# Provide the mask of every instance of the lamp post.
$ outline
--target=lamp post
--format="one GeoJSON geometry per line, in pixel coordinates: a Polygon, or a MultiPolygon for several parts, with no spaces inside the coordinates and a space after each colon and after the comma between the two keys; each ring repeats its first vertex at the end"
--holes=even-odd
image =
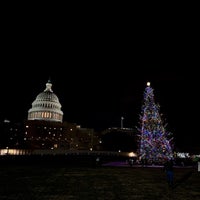
{"type": "Polygon", "coordinates": [[[124,117],[121,117],[121,129],[123,129],[123,123],[124,117]]]}

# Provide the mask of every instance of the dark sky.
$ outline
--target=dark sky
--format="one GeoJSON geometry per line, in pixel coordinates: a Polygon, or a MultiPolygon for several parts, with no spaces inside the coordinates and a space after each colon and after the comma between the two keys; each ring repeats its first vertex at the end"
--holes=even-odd
{"type": "Polygon", "coordinates": [[[1,104],[0,115],[1,121],[5,118],[20,121],[27,118],[27,112],[36,96],[45,89],[45,85],[49,77],[51,77],[54,92],[59,98],[64,114],[64,120],[77,123],[85,127],[94,128],[98,130],[114,126],[120,126],[120,117],[124,117],[124,127],[133,127],[138,125],[144,91],[147,81],[150,81],[154,90],[156,102],[160,104],[161,110],[168,124],[168,128],[174,135],[179,145],[196,145],[199,138],[198,117],[199,110],[198,91],[199,46],[199,30],[193,18],[183,15],[158,15],[146,16],[127,13],[122,16],[118,13],[100,12],[80,12],[74,8],[73,12],[63,12],[56,14],[39,12],[19,12],[14,14],[8,13],[2,17],[1,38],[1,104]]]}

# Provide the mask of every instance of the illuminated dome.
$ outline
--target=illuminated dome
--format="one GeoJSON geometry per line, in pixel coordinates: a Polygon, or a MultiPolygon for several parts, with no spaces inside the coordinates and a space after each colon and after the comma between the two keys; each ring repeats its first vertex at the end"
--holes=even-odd
{"type": "Polygon", "coordinates": [[[40,120],[51,121],[62,122],[63,117],[63,113],[61,110],[61,105],[58,98],[54,92],[53,94],[52,88],[51,90],[52,84],[49,79],[49,81],[46,84],[46,89],[42,92],[38,94],[36,98],[33,102],[32,104],[32,108],[28,110],[28,120],[40,120]]]}

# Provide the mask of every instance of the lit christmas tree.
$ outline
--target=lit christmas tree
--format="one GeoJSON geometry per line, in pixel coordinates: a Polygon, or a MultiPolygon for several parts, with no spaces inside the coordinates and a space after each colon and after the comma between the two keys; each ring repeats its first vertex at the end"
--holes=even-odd
{"type": "Polygon", "coordinates": [[[142,106],[142,111],[140,117],[140,127],[137,128],[139,132],[139,142],[138,140],[139,147],[138,151],[139,155],[139,157],[142,161],[144,160],[148,162],[149,163],[160,163],[167,159],[171,159],[173,156],[172,143],[173,139],[172,137],[172,133],[166,131],[166,125],[163,121],[161,117],[159,104],[156,104],[154,99],[154,95],[152,87],[150,86],[150,82],[148,82],[144,92],[144,102],[142,106]]]}

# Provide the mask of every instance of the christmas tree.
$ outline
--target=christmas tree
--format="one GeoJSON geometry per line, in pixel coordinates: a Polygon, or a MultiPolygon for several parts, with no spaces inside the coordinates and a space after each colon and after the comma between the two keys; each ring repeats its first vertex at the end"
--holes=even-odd
{"type": "Polygon", "coordinates": [[[161,163],[167,159],[167,160],[172,159],[173,156],[172,143],[173,142],[172,133],[166,131],[166,125],[163,121],[160,112],[160,105],[155,103],[154,95],[152,87],[150,86],[150,82],[148,82],[144,92],[144,101],[142,107],[142,111],[140,117],[140,126],[138,127],[137,128],[139,132],[139,142],[138,140],[139,147],[138,149],[139,159],[147,161],[149,163],[161,163]]]}

